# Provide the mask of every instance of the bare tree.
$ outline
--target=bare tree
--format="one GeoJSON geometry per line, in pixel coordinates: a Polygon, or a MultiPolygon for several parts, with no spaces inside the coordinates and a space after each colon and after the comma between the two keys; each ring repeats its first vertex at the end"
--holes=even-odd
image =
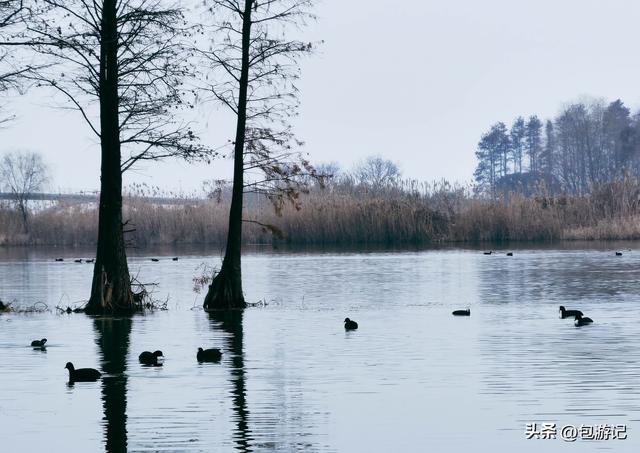
{"type": "Polygon", "coordinates": [[[554,175],[556,163],[555,161],[556,155],[556,146],[554,126],[553,122],[550,120],[545,121],[545,142],[544,149],[541,156],[540,168],[543,173],[547,175],[554,175]]]}
{"type": "Polygon", "coordinates": [[[28,215],[28,206],[29,198],[33,193],[42,191],[48,180],[48,169],[41,155],[33,152],[28,152],[24,153],[9,153],[4,155],[0,161],[0,190],[6,190],[11,193],[14,202],[21,214],[23,221],[23,226],[27,234],[29,232],[28,215]]]}
{"type": "Polygon", "coordinates": [[[343,171],[339,163],[335,161],[329,162],[322,162],[315,165],[314,166],[316,170],[316,174],[321,176],[320,179],[316,178],[312,178],[308,183],[323,190],[326,189],[334,189],[339,184],[343,182],[349,175],[343,171]]]}
{"type": "Polygon", "coordinates": [[[141,161],[177,156],[189,159],[208,158],[207,150],[198,144],[189,126],[176,120],[175,109],[190,105],[183,83],[185,77],[192,72],[190,47],[186,43],[192,32],[179,8],[165,5],[164,0],[38,0],[34,17],[27,30],[27,40],[52,66],[38,72],[33,78],[61,94],[71,108],[77,109],[101,143],[101,184],[97,251],[90,299],[86,308],[91,313],[129,312],[140,308],[132,291],[125,250],[122,211],[122,173],[141,161]]]}
{"type": "Polygon", "coordinates": [[[220,272],[213,279],[204,302],[205,310],[245,307],[241,275],[241,244],[243,213],[243,193],[250,192],[263,194],[272,201],[278,213],[288,201],[298,206],[300,193],[307,190],[307,176],[320,178],[315,169],[293,148],[302,144],[293,135],[288,119],[296,113],[298,104],[296,82],[299,76],[298,59],[312,51],[312,44],[288,38],[294,30],[313,17],[309,10],[313,4],[312,0],[213,0],[208,2],[214,18],[213,48],[204,53],[212,65],[214,82],[206,88],[216,101],[229,109],[236,116],[236,128],[233,146],[234,170],[228,234],[225,254],[220,272]]]}
{"type": "Polygon", "coordinates": [[[16,32],[17,25],[23,23],[27,11],[22,0],[0,0],[0,44],[5,44],[0,47],[0,92],[16,85],[16,77],[22,72],[16,68],[14,56],[10,51],[6,44],[11,36],[16,32]]]}
{"type": "Polygon", "coordinates": [[[390,160],[384,159],[379,156],[370,156],[356,165],[352,172],[353,177],[357,183],[366,186],[371,189],[376,191],[391,187],[397,184],[401,176],[399,166],[390,160]]]}
{"type": "MultiPolygon", "coordinates": [[[[24,21],[28,14],[28,10],[25,6],[23,0],[0,0],[0,94],[11,89],[19,89],[21,76],[25,74],[30,68],[21,64],[16,57],[15,52],[10,51],[11,47],[9,45],[11,38],[21,31],[24,21]]],[[[0,125],[11,119],[11,117],[4,117],[0,116],[0,125]]],[[[0,114],[1,116],[2,104],[0,101],[0,114]]]]}

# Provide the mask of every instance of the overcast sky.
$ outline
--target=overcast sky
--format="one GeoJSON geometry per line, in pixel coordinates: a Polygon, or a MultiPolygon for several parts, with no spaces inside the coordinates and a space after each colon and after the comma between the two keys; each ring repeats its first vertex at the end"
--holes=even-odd
{"type": "MultiPolygon", "coordinates": [[[[633,0],[322,0],[315,9],[320,19],[307,29],[308,40],[325,40],[318,54],[304,61],[300,84],[302,107],[295,125],[313,162],[337,161],[346,169],[367,155],[381,155],[397,162],[405,176],[429,181],[442,178],[460,182],[470,182],[475,165],[474,148],[482,132],[496,121],[510,122],[517,115],[537,114],[543,118],[553,117],[564,103],[588,96],[612,100],[619,98],[634,109],[640,106],[640,61],[637,56],[637,26],[640,21],[640,2],[633,0]]],[[[53,185],[67,190],[94,189],[99,187],[99,147],[76,112],[50,109],[44,91],[35,91],[7,105],[19,118],[0,132],[0,151],[29,150],[42,152],[52,169],[53,185]]],[[[230,162],[215,162],[210,166],[194,166],[174,161],[143,166],[125,178],[125,183],[134,180],[174,190],[196,190],[204,179],[230,177],[230,162]]],[[[233,137],[233,127],[213,110],[201,118],[208,131],[203,138],[213,146],[233,137]]]]}

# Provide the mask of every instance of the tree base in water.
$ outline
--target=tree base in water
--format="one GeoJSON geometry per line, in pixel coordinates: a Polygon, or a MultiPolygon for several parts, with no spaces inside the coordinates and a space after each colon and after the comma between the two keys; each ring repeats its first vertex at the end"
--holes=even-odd
{"type": "Polygon", "coordinates": [[[87,304],[83,311],[85,314],[94,315],[131,315],[137,313],[143,312],[145,308],[142,304],[136,304],[129,306],[123,305],[105,304],[104,306],[87,304]]]}
{"type": "Polygon", "coordinates": [[[136,313],[144,310],[144,300],[147,292],[143,289],[140,293],[134,293],[131,289],[131,282],[129,281],[128,272],[124,275],[117,275],[118,281],[109,281],[106,272],[103,270],[94,275],[91,297],[84,310],[88,314],[94,315],[117,314],[127,315],[136,313]]]}
{"type": "Polygon", "coordinates": [[[206,311],[236,309],[241,309],[246,307],[246,303],[242,292],[241,277],[233,272],[226,272],[224,264],[221,270],[214,278],[209,288],[203,306],[206,311]]]}

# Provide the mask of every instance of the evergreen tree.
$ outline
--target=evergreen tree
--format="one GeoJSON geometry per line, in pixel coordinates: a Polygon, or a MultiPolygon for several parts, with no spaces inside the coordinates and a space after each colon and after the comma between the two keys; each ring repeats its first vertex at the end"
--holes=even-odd
{"type": "Polygon", "coordinates": [[[526,133],[525,122],[522,116],[517,117],[512,126],[510,132],[511,150],[514,167],[514,173],[522,173],[522,163],[525,146],[525,137],[526,133]]]}
{"type": "Polygon", "coordinates": [[[478,165],[474,174],[474,177],[477,184],[476,191],[487,193],[495,197],[496,184],[499,178],[504,177],[507,173],[508,164],[510,149],[510,143],[506,126],[502,121],[492,126],[490,130],[482,136],[477,148],[476,153],[478,160],[478,165]]]}
{"type": "Polygon", "coordinates": [[[630,111],[619,98],[608,105],[603,115],[604,151],[607,155],[608,168],[609,176],[616,176],[622,173],[629,165],[634,153],[634,148],[632,138],[633,137],[631,122],[630,111]]]}
{"type": "Polygon", "coordinates": [[[542,123],[537,116],[534,115],[529,117],[525,127],[526,131],[526,152],[529,157],[529,169],[531,173],[538,173],[540,170],[540,166],[539,162],[542,149],[542,141],[541,137],[542,129],[542,123]]]}

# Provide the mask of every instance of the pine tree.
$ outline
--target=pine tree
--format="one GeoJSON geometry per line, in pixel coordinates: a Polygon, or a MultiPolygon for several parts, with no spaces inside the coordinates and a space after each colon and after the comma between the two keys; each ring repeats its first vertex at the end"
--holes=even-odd
{"type": "Polygon", "coordinates": [[[539,162],[542,149],[542,141],[541,137],[542,129],[542,123],[537,116],[533,115],[529,117],[529,118],[526,124],[526,138],[525,142],[526,146],[526,152],[529,157],[529,171],[532,173],[538,173],[540,170],[540,166],[539,162]]]}
{"type": "Polygon", "coordinates": [[[510,135],[511,147],[511,152],[513,157],[514,169],[514,173],[522,173],[522,163],[525,146],[526,127],[523,117],[518,116],[511,127],[510,135]]]}
{"type": "Polygon", "coordinates": [[[474,177],[477,184],[476,189],[477,192],[483,192],[495,197],[497,180],[507,175],[507,171],[510,152],[510,143],[506,125],[500,122],[492,126],[489,131],[483,135],[478,145],[476,152],[476,156],[478,159],[478,165],[474,174],[474,177]]]}

